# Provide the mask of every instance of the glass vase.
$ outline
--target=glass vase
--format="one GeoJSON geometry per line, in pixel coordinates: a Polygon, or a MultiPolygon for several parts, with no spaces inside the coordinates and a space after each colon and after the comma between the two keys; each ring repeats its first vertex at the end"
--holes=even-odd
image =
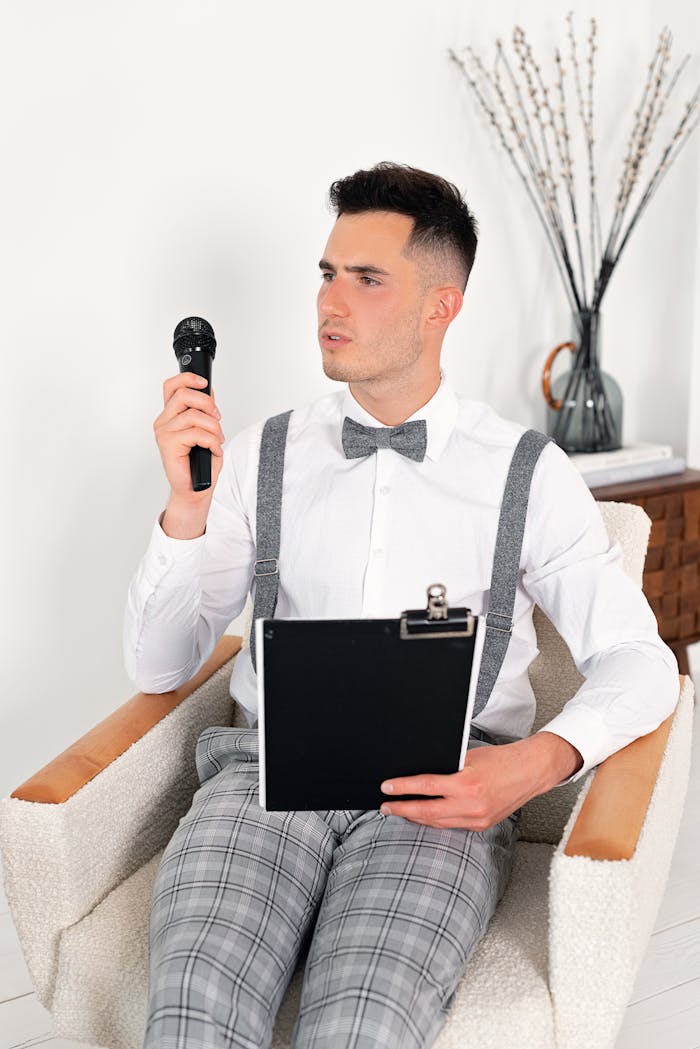
{"type": "Polygon", "coordinates": [[[617,382],[600,368],[599,357],[600,315],[598,311],[583,310],[574,315],[578,342],[567,341],[554,348],[549,355],[543,373],[543,389],[547,405],[546,431],[567,453],[608,451],[620,448],[622,444],[622,395],[617,382]],[[571,369],[550,383],[550,373],[554,358],[562,349],[569,349],[573,355],[571,369]]]}

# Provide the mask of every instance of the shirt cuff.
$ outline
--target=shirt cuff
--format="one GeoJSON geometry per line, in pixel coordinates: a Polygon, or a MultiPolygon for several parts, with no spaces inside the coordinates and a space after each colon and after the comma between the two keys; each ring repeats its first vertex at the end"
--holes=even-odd
{"type": "Polygon", "coordinates": [[[145,563],[145,574],[151,584],[175,588],[199,575],[202,562],[206,532],[201,536],[191,539],[176,539],[167,535],[162,529],[161,522],[166,510],[159,514],[154,524],[150,540],[144,559],[145,563]]]}
{"type": "Polygon", "coordinates": [[[537,732],[550,732],[563,738],[579,751],[583,759],[582,767],[555,786],[576,781],[611,754],[610,731],[596,715],[593,711],[574,708],[569,710],[564,709],[548,723],[540,728],[537,732]]]}

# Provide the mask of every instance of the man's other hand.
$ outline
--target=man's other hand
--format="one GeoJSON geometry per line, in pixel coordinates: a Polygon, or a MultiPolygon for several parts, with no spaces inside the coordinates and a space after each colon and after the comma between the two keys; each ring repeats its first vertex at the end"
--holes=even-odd
{"type": "Polygon", "coordinates": [[[461,828],[473,830],[484,830],[504,819],[532,798],[547,791],[572,775],[582,767],[583,759],[579,751],[564,738],[543,730],[525,739],[509,744],[478,747],[467,751],[465,766],[461,771],[447,775],[427,774],[390,779],[383,782],[380,789],[387,794],[421,794],[437,796],[427,800],[393,801],[382,804],[381,812],[438,828],[461,828]]]}

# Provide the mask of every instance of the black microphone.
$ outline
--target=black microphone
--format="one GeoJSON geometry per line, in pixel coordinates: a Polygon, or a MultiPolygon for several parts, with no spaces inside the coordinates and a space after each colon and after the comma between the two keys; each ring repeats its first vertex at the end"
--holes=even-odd
{"type": "MultiPolygon", "coordinates": [[[[206,379],[208,384],[201,392],[211,395],[211,370],[216,348],[216,341],[212,326],[201,317],[188,317],[179,322],[174,332],[173,348],[179,364],[179,372],[191,372],[206,379]]],[[[190,450],[189,458],[193,491],[200,491],[211,487],[211,449],[194,446],[190,450]]]]}

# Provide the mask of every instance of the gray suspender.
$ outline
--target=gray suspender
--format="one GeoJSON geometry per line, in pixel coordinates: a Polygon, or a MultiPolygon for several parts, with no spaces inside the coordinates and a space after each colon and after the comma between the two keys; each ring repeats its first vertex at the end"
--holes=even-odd
{"type": "Polygon", "coordinates": [[[531,479],[541,451],[552,438],[531,428],[523,433],[513,453],[506,480],[499,518],[492,569],[488,612],[486,616],[486,633],[472,717],[476,718],[486,705],[505,657],[512,630],[512,620],[531,479]]]}
{"type": "MultiPolygon", "coordinates": [[[[473,713],[475,718],[486,705],[505,657],[512,630],[512,620],[531,479],[541,451],[552,438],[531,429],[524,432],[514,450],[506,480],[499,518],[493,563],[484,645],[473,713]]],[[[256,671],[255,623],[258,618],[272,618],[276,607],[279,579],[279,562],[282,489],[285,447],[291,410],[267,419],[262,431],[258,475],[256,528],[258,558],[253,566],[256,583],[250,638],[250,647],[253,666],[256,671]]]]}
{"type": "Polygon", "coordinates": [[[285,449],[288,426],[292,409],[267,419],[263,428],[260,448],[257,491],[256,544],[258,558],[253,566],[256,583],[253,616],[250,635],[250,647],[253,666],[257,673],[255,645],[255,623],[258,618],[272,618],[276,607],[279,578],[279,562],[282,491],[285,449]]]}

